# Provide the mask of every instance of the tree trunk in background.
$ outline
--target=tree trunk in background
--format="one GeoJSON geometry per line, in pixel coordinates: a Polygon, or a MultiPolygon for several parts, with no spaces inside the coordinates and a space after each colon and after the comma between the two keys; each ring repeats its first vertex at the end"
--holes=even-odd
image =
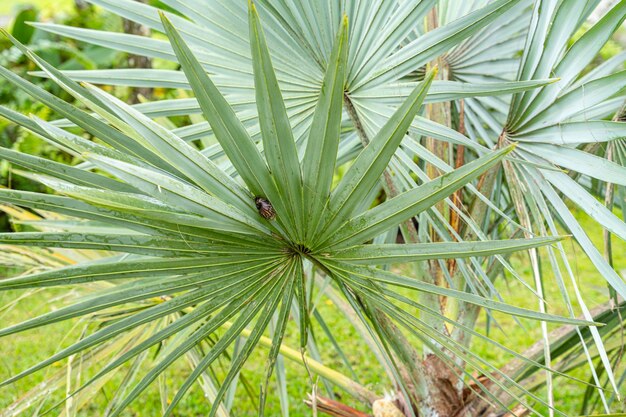
{"type": "Polygon", "coordinates": [[[79,11],[83,11],[89,8],[90,6],[90,4],[85,0],[76,0],[74,1],[76,9],[79,11]]]}
{"type": "MultiPolygon", "coordinates": [[[[449,364],[429,350],[425,348],[423,362],[426,373],[429,394],[427,410],[429,414],[423,417],[438,416],[453,416],[463,405],[463,387],[459,379],[458,371],[451,368],[449,364]]],[[[426,117],[444,126],[452,127],[450,103],[434,103],[426,105],[426,117]]],[[[452,158],[453,150],[449,144],[427,136],[424,140],[424,146],[435,155],[450,165],[455,163],[452,158]]],[[[437,261],[429,261],[429,271],[437,286],[448,287],[442,268],[442,264],[437,261]]],[[[447,81],[449,69],[444,57],[440,57],[430,63],[431,67],[436,65],[439,69],[437,79],[447,81]]],[[[437,8],[433,8],[426,19],[426,27],[427,31],[435,30],[439,25],[437,8]]],[[[439,297],[439,311],[446,316],[451,306],[448,297],[439,297]]],[[[442,202],[435,206],[450,223],[454,222],[449,208],[442,202]]],[[[436,178],[444,173],[431,164],[426,164],[426,172],[430,178],[436,178]]],[[[442,321],[429,323],[437,331],[443,334],[449,334],[450,330],[442,321]]],[[[430,230],[429,234],[433,242],[442,241],[434,230],[430,230]]],[[[441,347],[441,353],[449,355],[451,360],[455,358],[445,348],[441,347]]]]}
{"type": "MultiPolygon", "coordinates": [[[[150,36],[150,29],[147,27],[130,20],[123,19],[123,28],[125,33],[134,35],[145,36],[150,36]]],[[[152,68],[152,62],[150,58],[144,56],[140,56],[132,54],[128,54],[128,67],[137,69],[146,68],[152,68]]],[[[129,101],[131,104],[135,104],[139,102],[138,96],[150,97],[153,91],[152,88],[144,87],[137,87],[132,89],[129,101]]],[[[147,3],[147,0],[135,0],[141,3],[147,3]]]]}

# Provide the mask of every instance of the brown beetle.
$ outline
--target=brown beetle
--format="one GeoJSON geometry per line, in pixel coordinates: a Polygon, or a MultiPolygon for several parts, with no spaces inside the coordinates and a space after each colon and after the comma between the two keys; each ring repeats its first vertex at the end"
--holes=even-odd
{"type": "Polygon", "coordinates": [[[268,220],[274,220],[276,216],[276,213],[272,205],[266,198],[262,197],[255,197],[255,204],[258,211],[261,216],[268,220]]]}

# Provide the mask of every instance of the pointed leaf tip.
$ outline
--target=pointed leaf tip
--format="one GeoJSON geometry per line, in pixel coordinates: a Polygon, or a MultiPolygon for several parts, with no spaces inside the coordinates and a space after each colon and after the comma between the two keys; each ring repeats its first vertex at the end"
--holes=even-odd
{"type": "Polygon", "coordinates": [[[248,0],[248,17],[250,25],[253,21],[258,21],[259,19],[258,11],[257,10],[255,4],[252,0],[248,0]]]}
{"type": "Polygon", "coordinates": [[[166,30],[165,25],[173,27],[172,23],[171,22],[163,10],[158,10],[158,13],[161,21],[164,27],[166,30]]]}

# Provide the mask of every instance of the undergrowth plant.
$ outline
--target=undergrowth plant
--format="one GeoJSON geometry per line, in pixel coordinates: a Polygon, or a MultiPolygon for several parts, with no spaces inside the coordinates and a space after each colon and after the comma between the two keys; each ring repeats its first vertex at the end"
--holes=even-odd
{"type": "Polygon", "coordinates": [[[167,0],[168,12],[132,0],[91,0],[95,4],[165,35],[151,38],[36,22],[39,29],[124,52],[177,62],[181,69],[60,71],[6,33],[15,46],[42,70],[34,74],[49,78],[82,105],[72,105],[0,66],[0,77],[64,118],[51,122],[0,107],[0,114],[81,161],[75,167],[2,147],[0,157],[15,165],[14,173],[40,182],[55,192],[46,194],[0,188],[0,203],[23,224],[36,230],[0,234],[6,254],[0,261],[36,265],[40,270],[0,280],[0,290],[80,289],[80,297],[63,307],[0,329],[1,337],[71,319],[88,322],[80,338],[46,359],[1,382],[5,386],[65,359],[67,380],[61,396],[50,402],[48,390],[63,388],[63,377],[56,374],[2,414],[16,415],[37,404],[35,414],[50,411],[76,414],[106,384],[117,384],[103,414],[120,416],[155,384],[163,399],[162,415],[172,415],[193,386],[200,385],[208,400],[208,415],[229,416],[248,359],[260,348],[266,359],[257,394],[256,414],[263,415],[268,399],[279,400],[282,415],[290,414],[284,358],[300,364],[310,376],[312,410],[338,416],[359,416],[362,408],[376,416],[471,416],[540,414],[565,415],[554,403],[554,379],[576,381],[585,393],[580,412],[619,410],[621,339],[624,281],[612,267],[611,234],[626,240],[626,225],[611,209],[622,206],[626,173],[623,142],[624,52],[596,68],[586,68],[626,18],[626,1],[620,1],[581,36],[570,42],[599,2],[499,0],[451,1],[287,1],[167,0]],[[361,384],[356,375],[324,363],[313,329],[322,329],[346,369],[352,370],[341,339],[336,341],[317,305],[326,297],[351,324],[383,371],[391,396],[361,384]],[[561,235],[570,233],[605,279],[611,292],[605,307],[589,310],[568,261],[561,235]],[[482,312],[495,327],[503,314],[541,326],[543,337],[526,352],[518,352],[514,341],[505,346],[476,327],[482,312]],[[189,89],[193,97],[129,105],[92,84],[189,89]],[[569,209],[569,199],[607,230],[604,255],[594,246],[569,209]],[[494,283],[503,277],[516,281],[537,302],[537,312],[507,302],[494,283]],[[472,351],[474,338],[505,354],[511,361],[502,368],[472,351]],[[183,358],[193,369],[171,393],[162,381],[183,358]],[[543,286],[558,285],[568,315],[553,314],[543,286]],[[510,263],[511,253],[526,251],[533,279],[528,283],[510,263]],[[568,371],[589,368],[590,379],[584,382],[568,371]],[[174,127],[169,118],[185,116],[191,124],[174,127]],[[299,335],[296,349],[284,342],[291,331],[299,335]],[[321,393],[314,378],[321,378],[326,394],[321,393]],[[336,396],[333,387],[340,387],[348,396],[336,396]]]}

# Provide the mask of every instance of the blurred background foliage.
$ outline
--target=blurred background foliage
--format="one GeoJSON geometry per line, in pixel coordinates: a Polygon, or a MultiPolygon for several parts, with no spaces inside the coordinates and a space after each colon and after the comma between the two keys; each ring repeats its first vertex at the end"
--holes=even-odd
{"type": "MultiPolygon", "coordinates": [[[[67,70],[123,68],[129,68],[141,65],[164,69],[172,69],[172,63],[157,59],[147,63],[136,62],[128,54],[72,40],[36,29],[27,23],[31,21],[58,23],[64,25],[107,31],[125,31],[142,30],[126,23],[118,16],[80,0],[1,0],[0,5],[0,27],[5,27],[16,39],[25,44],[58,69],[67,70]]],[[[72,156],[47,143],[40,138],[0,117],[0,146],[14,149],[33,155],[40,155],[59,162],[72,163],[72,156]]],[[[73,104],[77,104],[73,98],[53,82],[29,75],[30,71],[36,70],[36,65],[26,57],[3,36],[0,40],[0,64],[32,81],[37,79],[37,83],[57,96],[73,104]]],[[[0,83],[0,103],[22,114],[32,114],[45,120],[53,120],[57,118],[49,109],[32,99],[29,95],[7,83],[0,83]]],[[[163,89],[135,91],[127,87],[105,87],[104,89],[129,102],[138,102],[148,94],[154,99],[185,96],[186,92],[163,89]]],[[[11,175],[7,160],[0,162],[0,186],[31,191],[44,191],[44,186],[27,178],[11,175]]],[[[11,230],[6,213],[0,212],[0,231],[11,230]]],[[[184,117],[169,119],[179,127],[188,124],[184,117]]],[[[151,5],[169,9],[158,1],[149,1],[151,5]]]]}

